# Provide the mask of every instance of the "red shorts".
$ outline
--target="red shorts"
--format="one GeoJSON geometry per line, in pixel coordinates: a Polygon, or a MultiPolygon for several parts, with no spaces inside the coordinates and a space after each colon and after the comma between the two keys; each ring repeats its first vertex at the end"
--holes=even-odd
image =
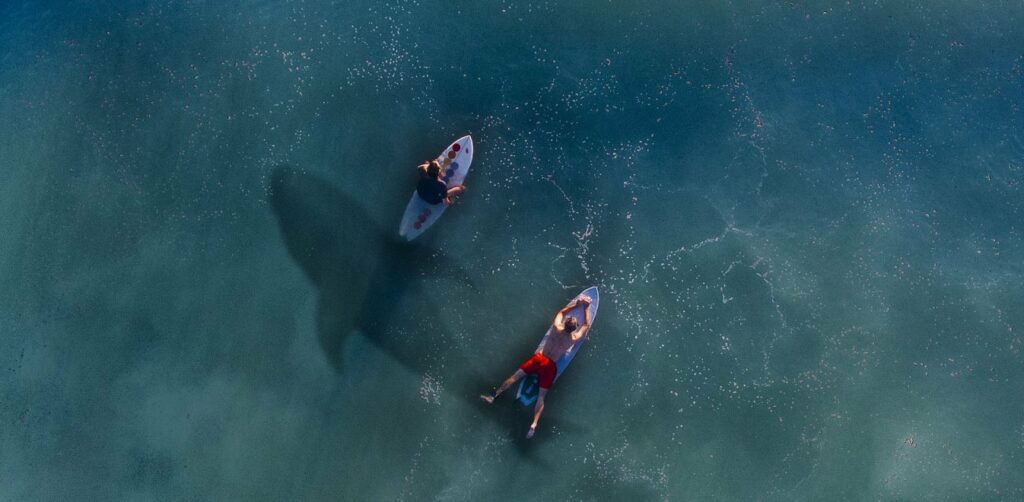
{"type": "Polygon", "coordinates": [[[519,368],[527,374],[537,375],[539,379],[539,387],[543,389],[549,389],[553,383],[557,372],[557,365],[547,357],[538,353],[533,355],[530,359],[521,364],[519,368]]]}

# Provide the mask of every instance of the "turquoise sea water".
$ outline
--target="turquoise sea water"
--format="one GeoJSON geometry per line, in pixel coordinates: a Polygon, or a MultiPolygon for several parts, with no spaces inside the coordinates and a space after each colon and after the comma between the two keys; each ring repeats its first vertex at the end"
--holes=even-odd
{"type": "Polygon", "coordinates": [[[315,1],[279,2],[7,2],[0,11],[0,500],[652,500],[1021,499],[1024,495],[1024,270],[1024,6],[1019,2],[791,2],[315,1]],[[477,401],[529,355],[556,309],[589,284],[601,287],[602,306],[587,346],[552,391],[536,439],[523,440],[530,414],[506,397],[490,408],[477,401]],[[413,247],[395,242],[399,218],[415,182],[414,166],[468,132],[477,148],[464,197],[413,247]]]}

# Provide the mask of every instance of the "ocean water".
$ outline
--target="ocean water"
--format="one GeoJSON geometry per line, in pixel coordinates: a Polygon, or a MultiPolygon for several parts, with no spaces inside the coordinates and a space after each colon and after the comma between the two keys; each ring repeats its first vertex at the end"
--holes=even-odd
{"type": "Polygon", "coordinates": [[[1024,228],[1024,3],[1007,1],[793,2],[313,1],[273,2],[5,2],[0,15],[0,500],[1018,500],[1024,497],[1024,228]],[[590,284],[601,288],[601,308],[587,345],[551,392],[535,439],[523,439],[531,413],[505,396],[491,407],[477,401],[529,355],[557,308],[590,284]],[[467,132],[477,147],[465,194],[425,236],[408,246],[396,241],[399,218],[415,182],[414,166],[467,132]]]}

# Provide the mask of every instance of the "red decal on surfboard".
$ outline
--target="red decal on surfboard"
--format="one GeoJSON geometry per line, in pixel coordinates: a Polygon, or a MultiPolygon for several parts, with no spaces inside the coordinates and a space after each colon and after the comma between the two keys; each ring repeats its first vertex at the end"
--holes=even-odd
{"type": "Polygon", "coordinates": [[[462,146],[457,143],[455,144],[453,144],[452,149],[453,150],[457,152],[460,150],[461,147],[462,146]]]}
{"type": "Polygon", "coordinates": [[[457,155],[455,151],[449,151],[448,154],[448,158],[450,159],[454,159],[456,156],[457,155]]]}

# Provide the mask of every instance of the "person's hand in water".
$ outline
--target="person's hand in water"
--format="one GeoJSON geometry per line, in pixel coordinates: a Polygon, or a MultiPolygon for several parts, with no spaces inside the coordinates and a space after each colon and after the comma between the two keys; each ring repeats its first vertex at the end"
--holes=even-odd
{"type": "Polygon", "coordinates": [[[488,395],[487,394],[483,394],[479,396],[481,399],[491,405],[494,401],[496,396],[493,393],[488,395]]]}

